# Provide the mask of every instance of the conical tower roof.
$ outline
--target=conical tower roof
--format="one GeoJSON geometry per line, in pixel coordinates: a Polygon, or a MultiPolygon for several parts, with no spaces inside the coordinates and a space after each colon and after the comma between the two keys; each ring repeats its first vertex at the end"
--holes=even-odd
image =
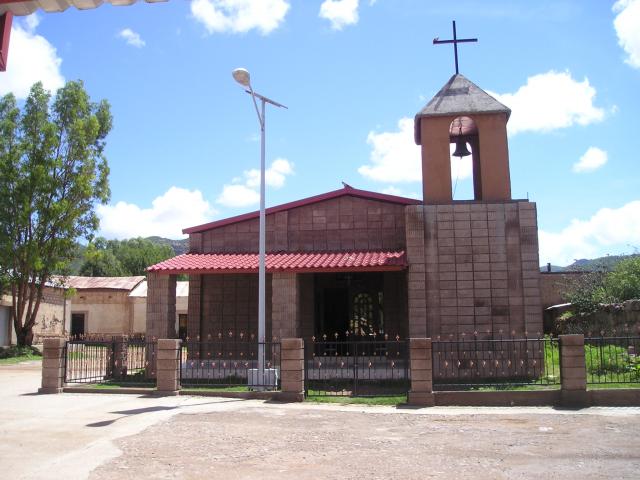
{"type": "Polygon", "coordinates": [[[461,74],[455,74],[449,80],[421,111],[416,114],[414,125],[414,136],[416,144],[421,144],[420,131],[420,118],[427,117],[474,114],[497,113],[505,113],[509,118],[511,110],[461,74]]]}

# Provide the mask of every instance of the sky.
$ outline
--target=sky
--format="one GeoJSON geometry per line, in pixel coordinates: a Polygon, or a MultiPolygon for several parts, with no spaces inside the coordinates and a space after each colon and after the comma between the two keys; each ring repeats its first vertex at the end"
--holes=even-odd
{"type": "MultiPolygon", "coordinates": [[[[422,190],[419,147],[413,143],[413,117],[455,73],[452,46],[431,44],[434,37],[451,38],[451,20],[457,20],[458,37],[478,37],[478,43],[460,45],[460,72],[513,110],[508,126],[512,196],[537,202],[541,264],[567,265],[575,259],[636,252],[640,249],[640,169],[638,165],[638,113],[640,109],[640,0],[439,1],[429,0],[172,0],[164,3],[139,2],[127,7],[102,6],[93,10],[40,13],[14,19],[7,71],[0,74],[0,94],[12,92],[22,100],[37,79],[53,92],[69,80],[81,79],[93,100],[108,99],[115,122],[105,150],[110,166],[111,201],[98,207],[101,225],[99,234],[111,239],[155,235],[183,239],[181,229],[258,209],[259,125],[251,99],[230,76],[234,67],[248,68],[256,91],[289,107],[267,109],[267,207],[341,188],[341,180],[357,188],[420,198],[422,190]]],[[[470,160],[451,160],[456,200],[473,197],[470,160]]]]}

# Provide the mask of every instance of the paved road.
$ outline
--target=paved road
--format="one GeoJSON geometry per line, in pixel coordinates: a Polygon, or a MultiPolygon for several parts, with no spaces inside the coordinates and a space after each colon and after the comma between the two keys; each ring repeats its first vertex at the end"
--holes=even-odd
{"type": "Polygon", "coordinates": [[[328,478],[334,479],[515,478],[638,478],[640,467],[640,408],[592,408],[577,412],[561,411],[548,408],[439,408],[411,410],[393,408],[302,404],[286,405],[253,401],[191,397],[153,398],[129,395],[86,394],[36,395],[40,372],[38,364],[24,364],[16,366],[0,366],[0,462],[3,478],[60,478],[129,479],[136,478],[305,479],[328,478]]]}

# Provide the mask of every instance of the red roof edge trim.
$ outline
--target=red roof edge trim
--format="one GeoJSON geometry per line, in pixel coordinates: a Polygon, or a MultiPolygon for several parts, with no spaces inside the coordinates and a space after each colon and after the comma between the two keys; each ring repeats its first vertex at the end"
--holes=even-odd
{"type": "MultiPolygon", "coordinates": [[[[346,196],[353,196],[366,199],[376,200],[405,205],[421,205],[422,201],[415,199],[357,189],[346,185],[344,188],[317,195],[272,207],[266,209],[267,215],[304,206],[339,197],[346,196]]],[[[259,216],[259,211],[252,212],[196,226],[183,229],[183,234],[187,234],[196,233],[260,217],[259,216]]]]}
{"type": "MultiPolygon", "coordinates": [[[[268,272],[304,272],[308,273],[319,272],[384,271],[395,271],[404,270],[407,266],[405,251],[342,251],[340,252],[280,252],[267,254],[266,265],[268,272]]],[[[209,254],[183,254],[166,260],[147,268],[148,272],[159,274],[218,274],[241,273],[258,273],[258,253],[211,253],[209,254]]]]}

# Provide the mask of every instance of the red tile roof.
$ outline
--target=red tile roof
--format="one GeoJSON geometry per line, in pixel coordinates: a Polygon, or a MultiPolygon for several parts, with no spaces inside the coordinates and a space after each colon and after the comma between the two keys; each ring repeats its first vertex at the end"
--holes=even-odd
{"type": "MultiPolygon", "coordinates": [[[[299,272],[303,273],[320,272],[379,271],[403,270],[407,265],[404,251],[353,251],[351,252],[319,252],[273,253],[267,254],[266,267],[268,272],[299,272]]],[[[231,273],[254,273],[258,271],[258,254],[252,253],[234,254],[213,253],[209,254],[182,254],[149,267],[147,271],[163,274],[208,274],[231,273]]]]}
{"type": "MultiPolygon", "coordinates": [[[[375,200],[404,205],[418,205],[423,203],[420,200],[357,189],[345,184],[344,188],[272,207],[266,209],[267,215],[327,200],[344,196],[352,196],[366,199],[375,200]]],[[[231,217],[201,225],[183,229],[184,234],[196,233],[259,217],[259,211],[255,211],[237,216],[231,217]]]]}

